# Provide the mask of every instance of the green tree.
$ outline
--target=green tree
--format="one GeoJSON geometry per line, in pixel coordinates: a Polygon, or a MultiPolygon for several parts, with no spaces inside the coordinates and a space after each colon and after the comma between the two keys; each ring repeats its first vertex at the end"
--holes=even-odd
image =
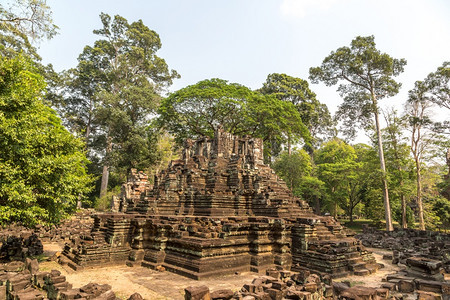
{"type": "Polygon", "coordinates": [[[264,139],[265,145],[265,151],[271,152],[271,146],[270,142],[275,140],[284,143],[290,136],[294,141],[302,138],[308,143],[310,139],[309,133],[306,127],[302,122],[299,114],[292,103],[281,101],[272,96],[268,96],[252,91],[246,87],[236,83],[232,83],[219,79],[202,80],[194,85],[188,86],[173,93],[163,100],[158,110],[160,116],[157,123],[174,135],[179,145],[187,138],[206,136],[212,137],[216,129],[221,125],[226,131],[236,135],[243,135],[247,134],[264,139]]]}
{"type": "MultiPolygon", "coordinates": [[[[316,145],[322,141],[321,136],[330,137],[335,136],[335,125],[326,105],[321,103],[318,101],[314,92],[310,90],[308,82],[302,79],[290,76],[285,74],[273,73],[268,76],[260,91],[264,94],[274,95],[279,100],[290,102],[295,106],[298,111],[303,122],[308,129],[312,137],[313,143],[316,145]]],[[[289,142],[288,147],[288,152],[290,152],[291,146],[289,142]]]]}
{"type": "Polygon", "coordinates": [[[436,104],[441,107],[446,107],[444,108],[450,109],[450,62],[445,62],[434,72],[429,74],[425,80],[428,88],[430,100],[436,104]]]}
{"type": "Polygon", "coordinates": [[[299,197],[307,201],[310,205],[314,207],[315,214],[321,215],[321,202],[325,198],[326,194],[326,190],[325,183],[319,179],[315,176],[303,176],[301,181],[299,185],[295,191],[294,189],[294,194],[299,197]]]}
{"type": "Polygon", "coordinates": [[[435,138],[433,131],[429,130],[433,125],[430,115],[433,104],[428,96],[429,86],[424,81],[416,81],[415,86],[412,90],[409,91],[409,95],[405,110],[409,123],[409,129],[411,133],[410,145],[410,149],[414,159],[416,174],[416,200],[418,209],[419,225],[420,230],[425,230],[424,212],[422,194],[422,174],[421,170],[423,163],[423,158],[433,146],[435,138]]]}
{"type": "Polygon", "coordinates": [[[161,99],[160,93],[171,84],[174,79],[180,76],[174,71],[169,70],[165,60],[157,56],[156,52],[161,48],[161,42],[157,33],[151,30],[140,20],[130,24],[125,18],[117,15],[112,18],[103,12],[100,17],[104,27],[93,32],[103,38],[96,41],[93,46],[86,46],[78,58],[79,62],[77,68],[68,72],[69,81],[66,92],[69,96],[64,104],[60,109],[71,127],[84,135],[87,141],[91,155],[99,157],[102,168],[102,177],[100,191],[101,196],[105,194],[108,186],[110,168],[117,170],[127,170],[138,167],[143,168],[154,162],[155,158],[153,150],[155,139],[148,128],[151,114],[155,112],[161,99]]]}
{"type": "Polygon", "coordinates": [[[356,37],[351,43],[351,47],[341,47],[324,59],[321,66],[310,69],[310,78],[314,84],[321,80],[328,86],[334,85],[341,81],[338,90],[344,99],[344,103],[340,105],[337,115],[343,119],[346,128],[350,129],[349,133],[355,135],[354,122],[358,122],[366,129],[374,124],[370,120],[374,120],[376,131],[380,165],[383,174],[382,178],[386,225],[386,231],[393,231],[384,156],[381,129],[379,119],[379,108],[378,101],[383,98],[397,94],[401,84],[396,82],[393,78],[401,73],[407,60],[402,59],[395,59],[376,49],[373,35],[368,37],[356,37]]]}
{"type": "Polygon", "coordinates": [[[277,158],[273,164],[273,168],[276,172],[287,184],[289,188],[293,191],[300,187],[304,177],[311,175],[312,169],[312,165],[311,158],[305,150],[295,150],[291,152],[293,153],[284,152],[277,158]]]}
{"type": "Polygon", "coordinates": [[[83,200],[90,187],[92,180],[86,173],[85,166],[88,162],[83,152],[83,143],[71,135],[62,125],[60,120],[52,109],[43,104],[43,97],[46,83],[28,58],[19,55],[12,59],[0,56],[0,223],[21,222],[30,226],[39,223],[56,223],[68,214],[74,211],[78,200],[83,200]]]}
{"type": "Polygon", "coordinates": [[[317,168],[318,179],[324,182],[329,196],[328,196],[334,216],[337,217],[338,206],[348,200],[348,188],[351,181],[355,180],[357,175],[355,171],[358,167],[356,152],[352,146],[347,144],[339,139],[336,138],[323,144],[315,153],[314,158],[317,168]]]}
{"type": "Polygon", "coordinates": [[[37,42],[45,38],[48,39],[52,38],[57,32],[58,27],[53,24],[51,10],[44,0],[16,0],[0,4],[0,53],[4,56],[12,57],[18,53],[22,52],[36,59],[40,59],[35,50],[31,42],[37,42]],[[6,7],[7,3],[10,6],[6,7]]]}
{"type": "Polygon", "coordinates": [[[403,117],[399,117],[396,111],[392,109],[383,112],[387,126],[383,130],[383,137],[386,157],[387,159],[387,167],[389,175],[389,182],[392,203],[399,202],[400,204],[400,218],[397,220],[405,230],[410,222],[408,217],[409,213],[407,202],[414,188],[414,184],[412,172],[414,168],[414,163],[411,159],[410,154],[410,147],[408,146],[407,139],[404,135],[404,132],[407,127],[407,120],[403,117]]]}

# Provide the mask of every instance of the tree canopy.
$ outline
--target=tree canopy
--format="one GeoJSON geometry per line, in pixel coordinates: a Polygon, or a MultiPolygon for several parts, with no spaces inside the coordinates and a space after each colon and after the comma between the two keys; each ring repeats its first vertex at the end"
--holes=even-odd
{"type": "Polygon", "coordinates": [[[66,120],[73,132],[84,135],[87,143],[89,152],[93,160],[99,160],[99,165],[103,165],[101,195],[105,194],[108,184],[110,167],[117,171],[122,169],[125,176],[128,169],[137,167],[142,168],[148,167],[155,160],[153,148],[155,139],[148,127],[150,123],[150,115],[155,112],[161,99],[161,92],[170,85],[174,79],[179,77],[177,72],[169,69],[164,59],[155,54],[162,47],[159,35],[154,31],[149,29],[141,20],[130,23],[124,18],[118,15],[113,17],[103,13],[99,16],[104,27],[93,32],[102,38],[98,40],[91,46],[86,46],[78,59],[78,66],[66,73],[64,99],[59,104],[59,110],[66,120]]]}
{"type": "Polygon", "coordinates": [[[56,223],[69,213],[74,211],[78,200],[82,200],[89,191],[92,180],[85,168],[87,161],[83,151],[83,143],[71,135],[62,125],[60,120],[52,109],[45,105],[42,100],[45,90],[45,82],[27,58],[21,55],[12,59],[0,57],[0,205],[0,223],[5,224],[14,221],[30,225],[38,223],[56,223]]]}
{"type": "Polygon", "coordinates": [[[160,126],[166,129],[175,136],[179,144],[187,137],[212,136],[218,126],[222,126],[227,131],[236,135],[243,135],[247,134],[261,138],[265,141],[276,139],[282,142],[290,136],[297,140],[302,138],[306,142],[310,142],[310,136],[308,130],[301,120],[300,115],[292,103],[279,100],[273,96],[261,94],[239,84],[231,83],[221,79],[208,79],[179,90],[171,94],[161,102],[158,112],[160,116],[157,121],[160,126]]]}
{"type": "Polygon", "coordinates": [[[10,57],[16,53],[23,51],[27,54],[33,57],[38,58],[36,50],[31,43],[34,41],[39,41],[46,38],[50,40],[57,32],[58,27],[52,22],[52,13],[49,6],[42,0],[16,0],[8,3],[10,4],[6,8],[7,2],[4,4],[0,4],[0,54],[10,57]]]}
{"type": "Polygon", "coordinates": [[[337,114],[344,122],[346,133],[351,136],[355,136],[355,121],[360,123],[366,130],[373,126],[370,120],[373,116],[375,125],[380,163],[382,174],[384,201],[386,220],[386,227],[389,232],[393,230],[387,182],[381,130],[379,119],[379,106],[378,101],[383,98],[397,94],[401,85],[392,78],[403,72],[406,59],[394,59],[385,53],[381,53],[376,47],[373,35],[366,37],[356,37],[351,43],[351,47],[341,47],[324,59],[320,67],[310,68],[310,79],[314,82],[322,81],[329,86],[342,82],[337,89],[345,100],[339,107],[337,114]]]}
{"type": "Polygon", "coordinates": [[[307,81],[302,79],[290,76],[285,74],[273,73],[274,74],[269,74],[260,91],[264,94],[272,95],[280,100],[292,103],[296,108],[300,115],[302,121],[308,129],[316,145],[320,142],[323,137],[331,137],[335,135],[335,125],[333,120],[326,105],[317,100],[316,94],[310,89],[307,81]]]}

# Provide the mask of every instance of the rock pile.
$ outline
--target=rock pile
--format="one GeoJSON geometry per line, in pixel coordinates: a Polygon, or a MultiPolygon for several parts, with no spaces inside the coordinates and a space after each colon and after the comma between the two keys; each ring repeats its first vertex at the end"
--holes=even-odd
{"type": "Polygon", "coordinates": [[[391,291],[397,291],[401,293],[415,293],[419,295],[418,299],[450,299],[450,282],[446,281],[427,280],[409,276],[406,272],[399,272],[395,274],[387,275],[385,279],[386,283],[382,284],[382,287],[387,289],[391,291]]]}
{"type": "Polygon", "coordinates": [[[351,288],[348,283],[332,282],[330,275],[321,276],[316,274],[312,274],[308,271],[298,272],[294,272],[272,269],[267,271],[266,276],[262,276],[254,279],[251,284],[245,284],[240,291],[236,292],[229,290],[218,290],[210,293],[208,286],[190,286],[185,289],[185,300],[217,300],[221,299],[226,300],[232,299],[249,300],[269,300],[296,299],[300,300],[315,299],[327,300],[338,299],[356,299],[379,300],[388,299],[389,295],[389,290],[382,288],[374,288],[357,286],[351,288]]]}
{"type": "Polygon", "coordinates": [[[94,221],[92,217],[96,211],[88,209],[84,209],[77,212],[76,214],[69,218],[61,221],[61,223],[55,226],[47,227],[38,225],[35,230],[35,232],[43,242],[59,242],[63,243],[68,241],[74,238],[78,238],[82,236],[89,235],[93,225],[94,221]]]}
{"type": "Polygon", "coordinates": [[[23,234],[20,236],[8,236],[3,242],[0,249],[0,259],[5,260],[11,261],[16,260],[23,260],[27,257],[34,257],[43,254],[43,247],[42,243],[36,234],[32,233],[27,236],[27,234],[23,234]]]}
{"type": "MultiPolygon", "coordinates": [[[[39,265],[37,260],[26,259],[26,262],[16,261],[0,265],[0,299],[21,300],[47,299],[54,300],[84,299],[111,300],[119,299],[107,284],[103,284],[90,283],[80,288],[72,288],[72,284],[66,281],[66,277],[62,275],[60,271],[54,270],[47,272],[39,271],[39,265]]],[[[133,300],[143,299],[139,294],[135,293],[128,299],[133,300]]]]}
{"type": "Polygon", "coordinates": [[[423,231],[411,229],[396,229],[392,232],[388,232],[369,227],[364,227],[363,233],[355,236],[362,241],[362,244],[368,247],[380,248],[393,250],[392,261],[395,264],[410,265],[412,272],[415,267],[417,271],[424,270],[424,276],[427,272],[432,276],[430,268],[434,265],[439,264],[439,268],[441,267],[448,273],[450,273],[450,234],[433,231],[423,231]],[[420,266],[413,266],[415,261],[428,261],[420,266]]]}
{"type": "Polygon", "coordinates": [[[273,269],[267,271],[266,276],[262,276],[254,279],[251,284],[245,284],[240,291],[234,292],[231,290],[217,290],[211,293],[207,286],[190,286],[185,289],[185,300],[281,300],[285,299],[302,300],[330,300],[334,299],[351,300],[382,300],[387,299],[394,300],[407,299],[430,300],[446,300],[450,299],[450,287],[449,283],[441,282],[435,282],[411,278],[400,274],[388,275],[383,281],[387,281],[377,288],[362,286],[351,286],[350,282],[346,281],[340,282],[333,282],[332,278],[328,275],[322,276],[316,274],[312,274],[308,271],[298,272],[294,272],[273,269]]]}
{"type": "Polygon", "coordinates": [[[79,211],[74,215],[68,219],[62,220],[60,224],[51,226],[36,225],[35,228],[30,229],[19,224],[12,224],[0,230],[0,242],[5,242],[10,237],[16,237],[25,239],[34,234],[43,242],[59,242],[64,243],[74,238],[78,238],[81,236],[89,235],[93,225],[94,221],[92,217],[96,211],[88,209],[84,209],[79,211]]]}

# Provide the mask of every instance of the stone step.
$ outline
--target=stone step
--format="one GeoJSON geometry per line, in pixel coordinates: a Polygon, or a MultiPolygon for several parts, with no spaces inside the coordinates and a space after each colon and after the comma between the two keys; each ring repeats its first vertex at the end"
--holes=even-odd
{"type": "Polygon", "coordinates": [[[370,271],[366,269],[366,265],[363,261],[363,263],[353,264],[355,265],[349,265],[349,269],[352,271],[354,271],[365,270],[370,271]]]}
{"type": "Polygon", "coordinates": [[[360,276],[366,276],[370,274],[370,271],[366,269],[360,269],[362,270],[357,270],[353,272],[355,274],[353,275],[360,276]]]}

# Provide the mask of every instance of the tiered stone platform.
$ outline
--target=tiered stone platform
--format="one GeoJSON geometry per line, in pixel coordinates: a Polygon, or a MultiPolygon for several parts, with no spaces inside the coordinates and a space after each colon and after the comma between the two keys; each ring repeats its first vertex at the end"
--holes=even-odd
{"type": "Polygon", "coordinates": [[[154,268],[163,268],[186,276],[198,279],[206,277],[245,271],[263,272],[268,268],[278,265],[286,269],[308,269],[320,273],[327,273],[335,277],[344,276],[351,273],[363,275],[376,270],[377,266],[373,258],[359,241],[348,235],[332,217],[316,216],[306,202],[293,196],[283,180],[279,178],[271,168],[263,163],[263,151],[262,140],[249,137],[237,137],[218,129],[214,138],[202,138],[196,141],[187,140],[181,159],[172,161],[167,169],[156,175],[153,186],[148,183],[148,178],[144,173],[133,170],[127,183],[123,185],[121,198],[114,201],[113,206],[117,209],[117,213],[97,215],[91,237],[80,239],[66,245],[64,254],[78,267],[121,262],[127,257],[129,266],[137,264],[154,268]]]}

